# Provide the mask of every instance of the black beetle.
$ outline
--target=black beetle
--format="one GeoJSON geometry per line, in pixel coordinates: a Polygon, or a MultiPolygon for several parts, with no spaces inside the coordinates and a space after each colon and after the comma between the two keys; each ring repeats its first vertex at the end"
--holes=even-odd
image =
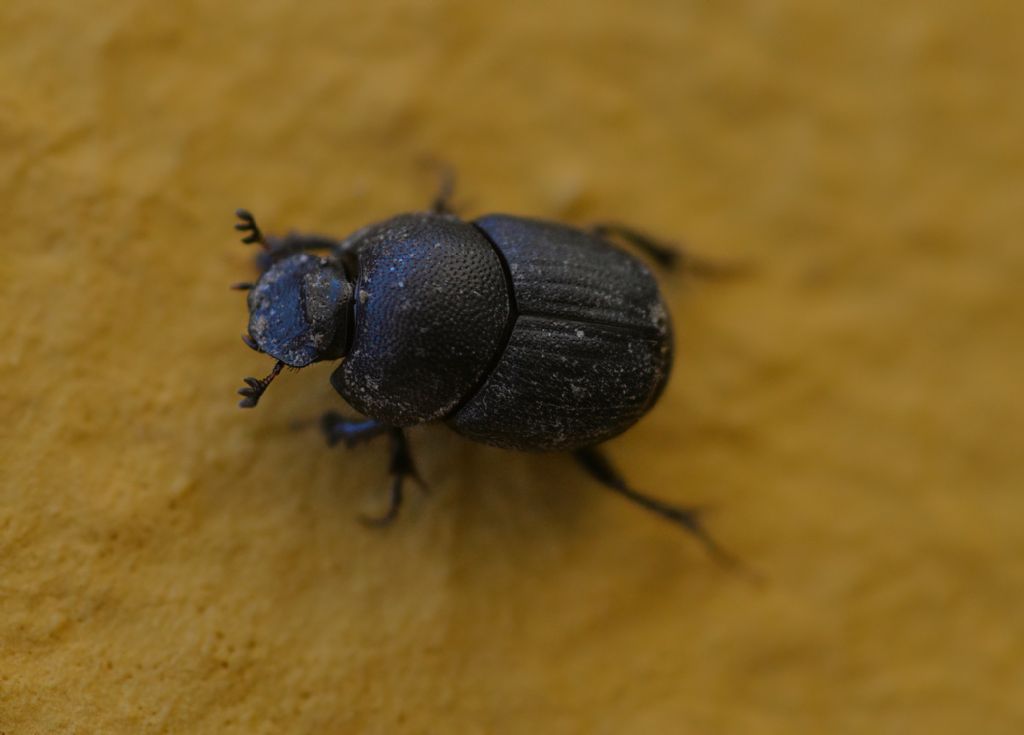
{"type": "Polygon", "coordinates": [[[321,420],[328,443],[352,446],[383,434],[391,439],[391,503],[385,516],[363,520],[382,525],[396,518],[405,477],[419,480],[403,429],[438,421],[472,440],[508,449],[531,451],[569,451],[595,480],[638,504],[678,524],[696,536],[719,561],[733,562],[705,531],[696,508],[673,506],[632,489],[596,445],[626,430],[654,406],[669,377],[673,350],[671,322],[654,277],[643,263],[614,245],[615,240],[632,245],[666,268],[681,260],[691,271],[711,273],[715,268],[622,225],[603,225],[584,230],[550,222],[507,215],[489,215],[467,222],[456,216],[449,205],[451,182],[449,178],[427,212],[403,214],[363,228],[341,240],[295,232],[279,238],[265,237],[248,210],[236,211],[244,242],[262,245],[260,280],[234,286],[248,291],[248,346],[278,360],[271,373],[263,379],[246,378],[241,407],[253,407],[283,367],[301,368],[322,360],[343,360],[330,377],[333,387],[364,419],[351,419],[329,411],[321,420]]]}

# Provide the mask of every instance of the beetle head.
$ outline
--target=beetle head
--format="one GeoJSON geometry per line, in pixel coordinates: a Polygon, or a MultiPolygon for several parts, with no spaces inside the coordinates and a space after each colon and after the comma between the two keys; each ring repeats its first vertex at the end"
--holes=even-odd
{"type": "Polygon", "coordinates": [[[276,262],[264,273],[248,294],[249,322],[247,343],[252,347],[277,359],[289,367],[301,368],[318,361],[339,359],[346,354],[353,288],[342,265],[333,260],[308,254],[297,254],[276,262]]]}
{"type": "Polygon", "coordinates": [[[250,314],[248,333],[242,337],[249,347],[278,359],[272,372],[263,379],[245,377],[246,386],[238,391],[244,398],[239,405],[245,408],[254,407],[268,386],[285,366],[301,368],[318,361],[340,359],[347,351],[353,289],[343,265],[336,261],[307,254],[297,254],[273,263],[256,284],[242,283],[234,287],[249,290],[248,305],[250,314]]]}

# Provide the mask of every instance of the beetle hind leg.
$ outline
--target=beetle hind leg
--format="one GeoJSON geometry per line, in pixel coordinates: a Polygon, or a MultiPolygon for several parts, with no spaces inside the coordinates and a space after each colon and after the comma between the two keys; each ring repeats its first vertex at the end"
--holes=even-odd
{"type": "Polygon", "coordinates": [[[434,214],[445,215],[455,215],[455,209],[452,202],[454,194],[455,182],[455,176],[454,169],[449,165],[442,163],[434,163],[438,171],[438,188],[430,204],[429,211],[434,214]]]}
{"type": "Polygon", "coordinates": [[[742,271],[742,267],[736,264],[722,263],[697,256],[678,246],[662,241],[630,227],[616,223],[601,223],[593,226],[590,231],[594,235],[607,241],[617,240],[631,245],[653,260],[658,265],[668,270],[679,270],[700,277],[719,277],[736,275],[742,271]]]}
{"type": "Polygon", "coordinates": [[[591,477],[609,489],[623,496],[632,502],[680,526],[699,541],[711,557],[723,566],[733,568],[740,567],[739,560],[720,546],[705,528],[701,518],[702,509],[694,506],[684,507],[673,505],[639,492],[630,487],[602,451],[595,447],[587,447],[573,452],[574,458],[591,477]]]}
{"type": "Polygon", "coordinates": [[[330,447],[342,442],[350,448],[384,434],[388,435],[391,445],[389,465],[389,472],[391,480],[389,490],[389,505],[387,511],[379,516],[360,515],[359,520],[369,526],[381,527],[389,525],[398,515],[403,499],[403,490],[405,479],[412,478],[424,491],[426,487],[415,466],[404,431],[400,428],[387,426],[371,419],[348,419],[334,412],[328,412],[321,418],[321,427],[330,447]]]}

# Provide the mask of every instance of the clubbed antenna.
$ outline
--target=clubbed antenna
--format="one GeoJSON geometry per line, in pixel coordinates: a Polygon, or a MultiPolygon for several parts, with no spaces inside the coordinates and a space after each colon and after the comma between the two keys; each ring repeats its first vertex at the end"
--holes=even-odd
{"type": "Polygon", "coordinates": [[[242,239],[242,243],[249,244],[256,243],[265,249],[269,247],[263,235],[252,214],[246,209],[240,208],[236,210],[236,216],[240,221],[234,225],[235,229],[241,232],[247,233],[242,239]]]}
{"type": "Polygon", "coordinates": [[[238,403],[239,407],[246,408],[251,408],[256,406],[260,398],[270,384],[277,376],[283,368],[285,363],[279,360],[275,365],[271,372],[265,378],[259,379],[252,377],[247,377],[243,379],[247,386],[236,391],[245,398],[238,403]]]}

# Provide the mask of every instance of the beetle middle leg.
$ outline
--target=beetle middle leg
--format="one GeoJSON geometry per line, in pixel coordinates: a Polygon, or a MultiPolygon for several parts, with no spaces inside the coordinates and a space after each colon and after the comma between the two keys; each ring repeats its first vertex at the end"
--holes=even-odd
{"type": "Polygon", "coordinates": [[[723,566],[735,568],[739,566],[738,560],[728,552],[721,548],[703,525],[700,508],[675,506],[637,491],[630,487],[604,453],[596,447],[587,447],[573,452],[574,457],[581,466],[593,479],[636,504],[680,526],[699,540],[709,554],[723,566]]]}
{"type": "Polygon", "coordinates": [[[389,507],[383,515],[377,516],[360,515],[360,520],[367,525],[376,526],[385,526],[391,523],[397,516],[403,500],[403,488],[405,479],[411,477],[422,489],[426,487],[417,470],[413,461],[406,436],[402,429],[385,425],[372,419],[348,419],[334,412],[328,412],[322,417],[321,426],[330,447],[342,442],[349,448],[386,434],[390,440],[389,473],[391,477],[389,507]]]}
{"type": "Polygon", "coordinates": [[[685,250],[650,236],[633,228],[617,223],[599,223],[590,228],[591,233],[605,240],[617,239],[635,247],[662,267],[668,270],[680,270],[700,277],[713,277],[735,275],[741,269],[737,266],[726,263],[720,263],[693,255],[685,250]]]}

